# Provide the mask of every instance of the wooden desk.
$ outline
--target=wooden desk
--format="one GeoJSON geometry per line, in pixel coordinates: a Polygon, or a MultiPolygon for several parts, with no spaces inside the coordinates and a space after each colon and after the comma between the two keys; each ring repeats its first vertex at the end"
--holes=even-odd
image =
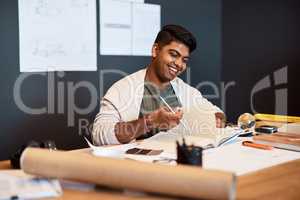
{"type": "Polygon", "coordinates": [[[300,199],[300,159],[278,165],[245,175],[238,177],[237,192],[237,199],[296,199],[300,199]]]}
{"type": "MultiPolygon", "coordinates": [[[[238,177],[237,188],[237,199],[245,200],[246,199],[285,199],[283,200],[292,199],[300,199],[300,159],[278,165],[241,176],[238,177]]],[[[55,199],[58,200],[62,199],[64,200],[68,199],[73,200],[89,199],[90,200],[98,199],[117,200],[126,200],[143,199],[147,200],[154,199],[158,200],[169,199],[177,199],[173,198],[164,197],[156,195],[146,195],[140,196],[126,195],[122,192],[105,189],[100,189],[96,191],[81,191],[68,189],[64,189],[64,194],[60,197],[55,199]]],[[[11,167],[8,161],[0,161],[0,169],[7,169],[11,167]]]]}

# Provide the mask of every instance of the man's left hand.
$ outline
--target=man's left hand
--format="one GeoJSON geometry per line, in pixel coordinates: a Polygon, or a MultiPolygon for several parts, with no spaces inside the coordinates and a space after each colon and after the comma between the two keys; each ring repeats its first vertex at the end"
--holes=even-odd
{"type": "Polygon", "coordinates": [[[216,114],[215,112],[216,122],[216,127],[219,128],[224,128],[225,126],[226,118],[224,113],[218,112],[216,114]]]}

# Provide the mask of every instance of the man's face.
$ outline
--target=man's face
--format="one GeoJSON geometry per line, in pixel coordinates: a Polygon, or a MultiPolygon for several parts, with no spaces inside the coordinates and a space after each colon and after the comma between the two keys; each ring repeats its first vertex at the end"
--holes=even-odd
{"type": "Polygon", "coordinates": [[[158,44],[155,44],[152,49],[153,63],[155,66],[155,71],[157,76],[161,82],[168,82],[172,80],[181,73],[185,71],[187,66],[187,63],[189,59],[189,48],[184,44],[180,42],[172,41],[171,43],[162,47],[159,47],[158,44]]]}

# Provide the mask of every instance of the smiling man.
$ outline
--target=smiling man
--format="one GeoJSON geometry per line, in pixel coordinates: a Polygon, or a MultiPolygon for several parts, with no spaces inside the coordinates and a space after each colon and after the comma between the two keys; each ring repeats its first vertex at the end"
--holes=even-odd
{"type": "Polygon", "coordinates": [[[146,68],[125,77],[114,84],[107,92],[101,101],[100,110],[96,117],[93,127],[93,131],[92,135],[94,144],[99,145],[126,143],[136,139],[149,137],[161,131],[166,131],[175,127],[179,124],[184,114],[181,108],[187,108],[195,106],[215,114],[216,118],[216,127],[221,127],[224,116],[223,112],[204,98],[198,90],[190,86],[177,77],[180,74],[186,70],[190,55],[196,48],[196,40],[192,34],[184,28],[178,25],[165,25],[158,34],[152,48],[152,58],[151,62],[146,68]],[[166,107],[166,102],[171,108],[166,107]]]}

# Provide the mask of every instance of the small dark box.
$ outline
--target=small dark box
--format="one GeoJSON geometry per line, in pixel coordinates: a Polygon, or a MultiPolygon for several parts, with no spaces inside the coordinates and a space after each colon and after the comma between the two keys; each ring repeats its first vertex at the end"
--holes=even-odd
{"type": "Polygon", "coordinates": [[[270,133],[268,134],[274,133],[278,131],[278,128],[275,126],[274,126],[265,125],[261,126],[257,128],[255,128],[255,131],[261,133],[270,133]]]}

